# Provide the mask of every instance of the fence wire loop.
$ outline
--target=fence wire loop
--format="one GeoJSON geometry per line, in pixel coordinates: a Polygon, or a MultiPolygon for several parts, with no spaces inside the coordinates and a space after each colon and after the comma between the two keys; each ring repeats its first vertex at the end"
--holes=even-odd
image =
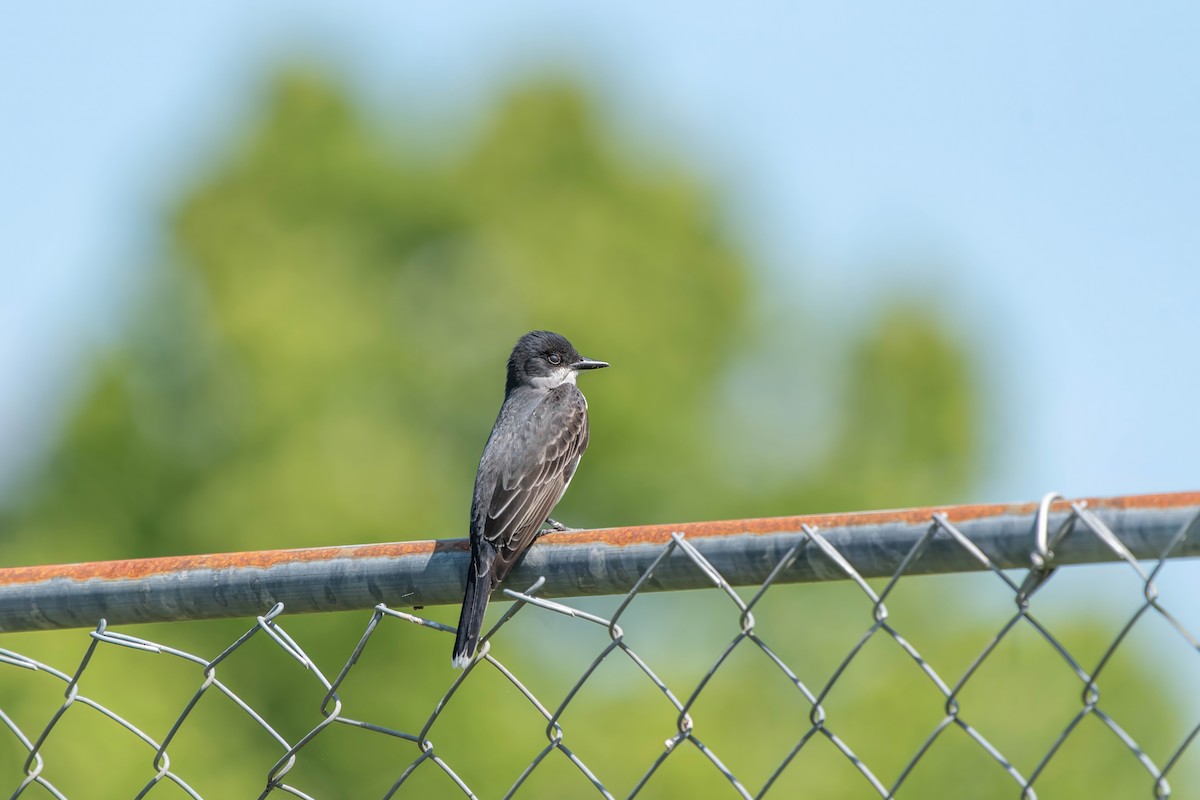
{"type": "MultiPolygon", "coordinates": [[[[1027,607],[1030,598],[1051,576],[1055,570],[1051,536],[1049,536],[1049,519],[1053,502],[1064,499],[1058,492],[1049,492],[1044,495],[1039,504],[1033,524],[1034,538],[1034,548],[1030,555],[1030,567],[1015,597],[1017,605],[1023,608],[1027,607]]],[[[1053,542],[1059,541],[1068,534],[1075,518],[1073,514],[1060,527],[1053,538],[1053,542]]]]}

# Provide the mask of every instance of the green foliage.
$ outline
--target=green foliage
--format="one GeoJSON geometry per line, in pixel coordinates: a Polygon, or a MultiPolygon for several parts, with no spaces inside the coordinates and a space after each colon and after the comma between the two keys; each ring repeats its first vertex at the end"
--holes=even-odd
{"type": "Polygon", "coordinates": [[[845,409],[833,455],[820,474],[832,480],[820,483],[820,492],[840,508],[944,503],[965,493],[974,478],[978,456],[974,426],[977,418],[966,356],[917,308],[900,307],[887,311],[877,325],[858,340],[851,349],[849,381],[844,391],[845,409]]]}
{"type": "MultiPolygon", "coordinates": [[[[570,85],[538,84],[509,95],[459,157],[433,164],[417,142],[384,130],[320,75],[296,73],[280,79],[237,147],[185,194],[171,222],[172,256],[148,289],[123,347],[103,361],[32,496],[3,524],[5,561],[35,563],[464,535],[474,468],[501,397],[504,358],[519,334],[536,326],[562,331],[587,355],[612,361],[614,369],[583,379],[592,407],[593,444],[560,514],[573,524],[594,526],[945,501],[964,495],[978,464],[977,415],[967,355],[917,307],[891,307],[850,343],[821,342],[846,356],[843,395],[819,426],[831,435],[809,464],[788,463],[760,481],[730,471],[761,458],[754,440],[724,435],[745,412],[722,388],[733,367],[754,356],[752,342],[800,337],[789,324],[765,329],[756,322],[753,271],[723,233],[713,197],[682,169],[632,164],[612,143],[584,97],[570,85]]],[[[741,680],[723,680],[704,696],[702,731],[760,782],[807,726],[809,707],[761,658],[747,652],[741,680]]],[[[460,702],[446,713],[445,757],[488,786],[507,785],[545,742],[526,700],[480,681],[467,683],[477,706],[460,702]]],[[[585,705],[584,744],[627,791],[673,729],[673,714],[633,676],[616,674],[585,705]],[[623,762],[620,748],[637,732],[645,759],[623,762]]],[[[450,680],[449,646],[432,653],[425,638],[406,649],[390,638],[373,644],[345,689],[350,707],[371,707],[382,725],[414,729],[450,680]]],[[[321,740],[321,768],[303,767],[307,790],[319,797],[380,796],[414,752],[376,736],[342,730],[321,740]]],[[[836,700],[840,719],[865,719],[904,733],[878,740],[873,757],[896,771],[936,719],[916,718],[892,682],[905,665],[883,660],[879,669],[855,671],[836,700]]],[[[774,617],[819,619],[798,637],[786,625],[776,633],[790,662],[827,676],[813,657],[846,652],[851,642],[821,643],[854,626],[834,587],[797,587],[777,592],[774,617]]],[[[206,708],[222,736],[193,737],[191,762],[227,765],[196,782],[213,796],[254,796],[264,777],[239,763],[237,752],[260,751],[259,765],[279,756],[270,742],[206,708]]],[[[688,596],[647,601],[642,648],[671,645],[658,662],[704,668],[736,626],[680,633],[706,599],[688,596]]],[[[294,738],[317,722],[312,680],[292,664],[236,666],[252,700],[294,738]]],[[[528,634],[519,673],[564,692],[600,645],[565,632],[556,651],[536,632],[528,634]]],[[[865,787],[858,773],[821,741],[826,763],[808,754],[780,780],[780,795],[846,796],[865,787]]],[[[360,617],[326,615],[295,622],[320,663],[336,670],[361,634],[360,617]]],[[[161,737],[197,681],[174,674],[149,676],[128,703],[161,717],[141,724],[161,737]]],[[[647,789],[650,796],[709,796],[716,773],[691,749],[672,758],[647,789]]],[[[760,391],[777,395],[765,427],[786,438],[796,435],[788,399],[806,373],[804,363],[777,357],[760,391]]],[[[177,626],[156,626],[144,634],[213,656],[245,626],[238,622],[194,625],[183,642],[177,626]]],[[[93,790],[107,797],[136,779],[115,768],[106,748],[62,744],[77,774],[121,782],[93,790]]],[[[950,759],[923,765],[909,797],[935,796],[938,787],[974,785],[950,759]]],[[[40,647],[56,665],[78,657],[78,634],[25,636],[14,648],[40,647]]],[[[910,625],[960,660],[977,652],[925,620],[915,604],[910,625]]],[[[1077,784],[1082,797],[1110,793],[1115,767],[1097,762],[1077,784]]],[[[1049,655],[1014,661],[1010,677],[1037,685],[1049,655]]],[[[1134,714],[1170,717],[1160,691],[1149,688],[1134,714]]],[[[5,693],[5,705],[27,725],[36,698],[5,693]]],[[[561,791],[539,770],[524,795],[557,798],[561,791]]],[[[419,777],[430,794],[448,791],[434,770],[419,777]]],[[[1144,681],[1135,664],[1120,680],[1144,681]]],[[[455,609],[429,609],[451,623],[455,609]]]]}

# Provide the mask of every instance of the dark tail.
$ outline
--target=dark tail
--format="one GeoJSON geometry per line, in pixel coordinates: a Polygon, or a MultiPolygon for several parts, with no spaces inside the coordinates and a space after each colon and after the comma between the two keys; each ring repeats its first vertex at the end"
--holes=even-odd
{"type": "Polygon", "coordinates": [[[468,666],[475,653],[478,643],[486,609],[491,591],[491,569],[486,567],[481,570],[474,554],[468,572],[465,593],[453,651],[452,664],[454,668],[462,669],[468,666]]]}

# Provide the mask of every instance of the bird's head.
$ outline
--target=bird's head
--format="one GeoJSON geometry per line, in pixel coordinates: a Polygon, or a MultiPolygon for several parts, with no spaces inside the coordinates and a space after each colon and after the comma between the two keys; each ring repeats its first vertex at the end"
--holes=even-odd
{"type": "Polygon", "coordinates": [[[508,362],[506,392],[520,386],[530,386],[546,389],[550,389],[567,382],[574,383],[579,371],[607,367],[608,363],[582,357],[565,337],[549,331],[533,331],[522,336],[515,345],[508,362]]]}

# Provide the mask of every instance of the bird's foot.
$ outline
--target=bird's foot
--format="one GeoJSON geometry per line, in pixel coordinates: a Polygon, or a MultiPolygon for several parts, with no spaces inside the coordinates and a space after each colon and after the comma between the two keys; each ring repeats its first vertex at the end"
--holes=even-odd
{"type": "Polygon", "coordinates": [[[547,527],[539,530],[535,537],[535,541],[548,533],[559,532],[577,532],[585,529],[569,527],[550,518],[546,518],[547,527]]]}

